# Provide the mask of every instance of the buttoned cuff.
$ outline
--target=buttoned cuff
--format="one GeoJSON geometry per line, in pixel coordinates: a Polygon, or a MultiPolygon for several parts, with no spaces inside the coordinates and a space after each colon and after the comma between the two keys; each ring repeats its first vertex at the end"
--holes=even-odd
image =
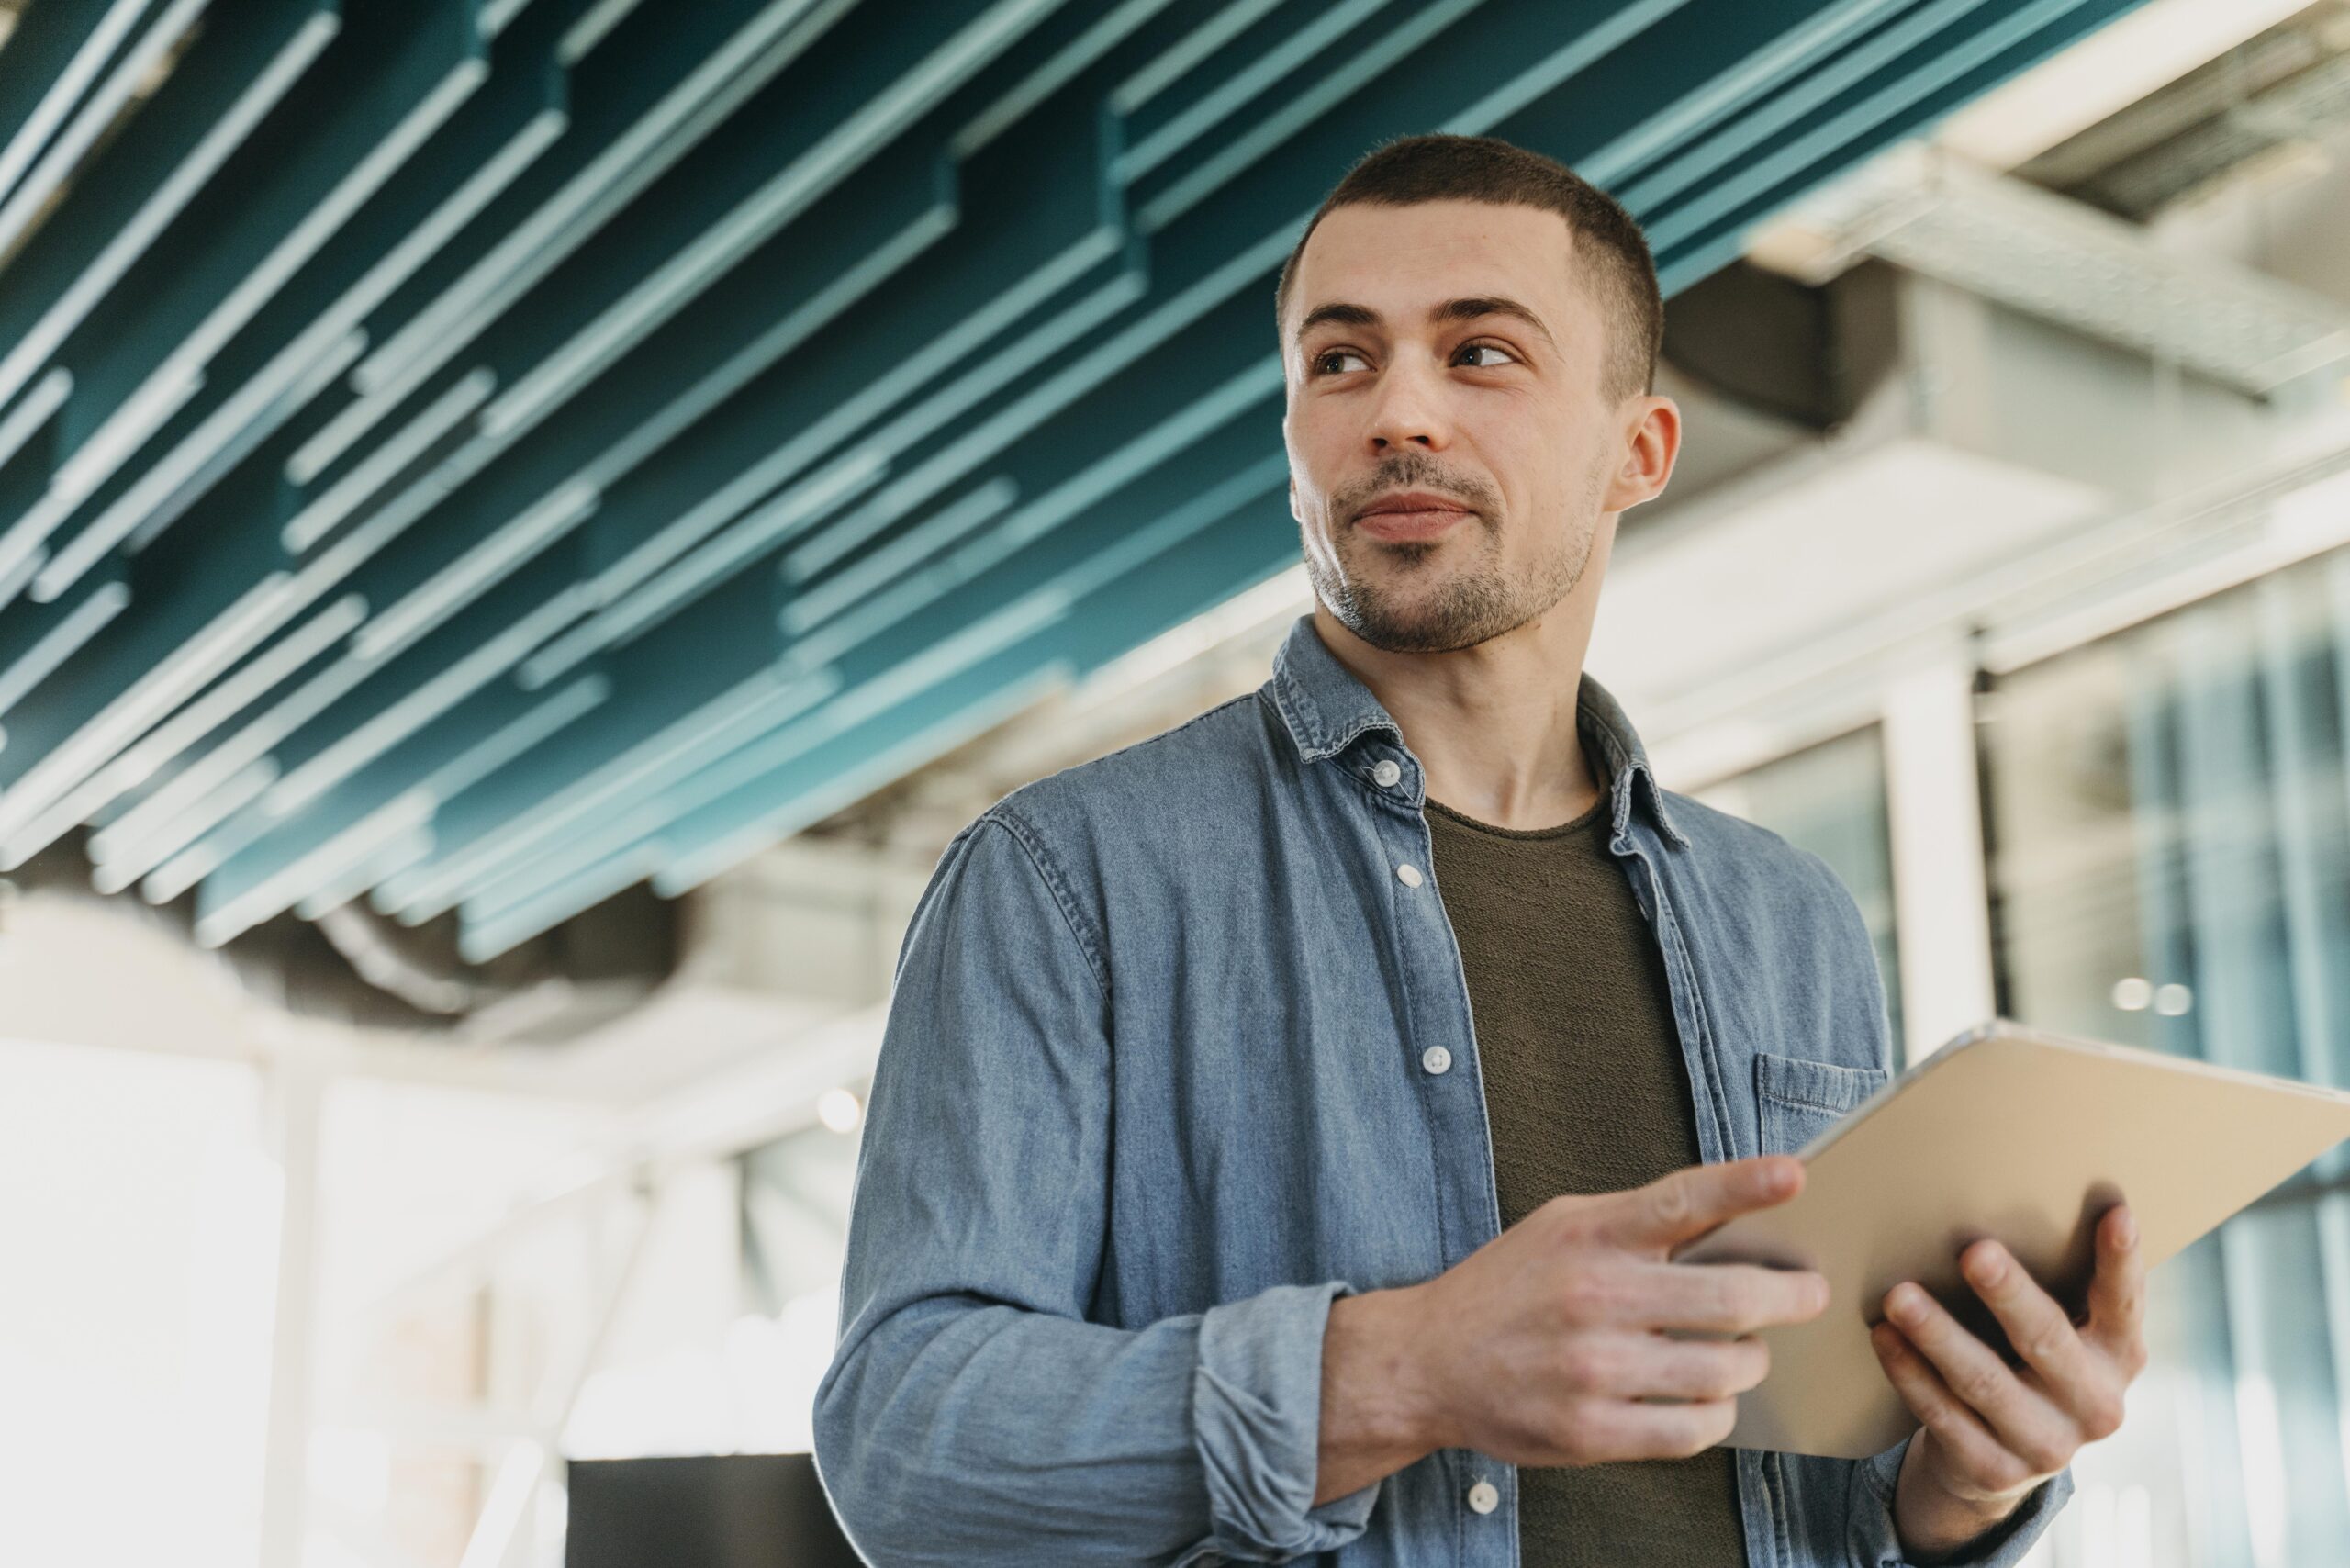
{"type": "MultiPolygon", "coordinates": [[[[1888,1450],[1854,1463],[1850,1527],[1850,1561],[1859,1568],[1917,1568],[1902,1552],[1894,1513],[1899,1471],[1914,1433],[1888,1450]]],[[[2016,1509],[1973,1553],[1935,1568],[2016,1568],[2075,1490],[2070,1466],[2034,1488],[2016,1509]]]]}
{"type": "Polygon", "coordinates": [[[1330,1305],[1337,1298],[1356,1293],[1351,1283],[1335,1281],[1314,1285],[1276,1286],[1239,1302],[1211,1308],[1202,1317],[1192,1385],[1194,1440],[1204,1469],[1213,1535],[1202,1547],[1235,1561],[1275,1562],[1342,1546],[1362,1534],[1379,1495],[1380,1481],[1316,1507],[1311,1506],[1318,1478],[1322,1352],[1330,1305]]]}

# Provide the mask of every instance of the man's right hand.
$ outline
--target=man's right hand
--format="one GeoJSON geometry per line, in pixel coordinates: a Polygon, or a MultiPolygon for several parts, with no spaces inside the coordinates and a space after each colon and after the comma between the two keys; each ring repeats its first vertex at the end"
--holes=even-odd
{"type": "Polygon", "coordinates": [[[1325,1347],[1321,1470],[1315,1503],[1348,1493],[1437,1448],[1469,1448],[1519,1465],[1552,1466],[1693,1456],[1726,1438],[1736,1421],[1736,1395],[1761,1383],[1769,1368],[1767,1347],[1755,1338],[1674,1339],[1666,1329],[1734,1336],[1815,1318],[1828,1306],[1828,1282],[1818,1272],[1737,1264],[1670,1262],[1673,1249],[1740,1214],[1776,1205],[1800,1193],[1805,1168],[1788,1155],[1688,1167],[1631,1192],[1555,1197],[1446,1272],[1419,1284],[1334,1301],[1325,1347]]]}

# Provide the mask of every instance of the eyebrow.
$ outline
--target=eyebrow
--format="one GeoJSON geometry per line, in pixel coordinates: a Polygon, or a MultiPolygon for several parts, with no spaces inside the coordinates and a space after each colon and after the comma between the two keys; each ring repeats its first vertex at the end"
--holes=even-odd
{"type": "MultiPolygon", "coordinates": [[[[1506,297],[1488,296],[1453,298],[1431,308],[1427,316],[1431,324],[1459,323],[1497,315],[1516,319],[1531,327],[1555,352],[1559,346],[1542,319],[1528,307],[1506,297]]],[[[1300,321],[1300,338],[1314,328],[1326,323],[1347,327],[1377,328],[1383,320],[1377,312],[1358,304],[1337,302],[1315,307],[1300,321]]]]}

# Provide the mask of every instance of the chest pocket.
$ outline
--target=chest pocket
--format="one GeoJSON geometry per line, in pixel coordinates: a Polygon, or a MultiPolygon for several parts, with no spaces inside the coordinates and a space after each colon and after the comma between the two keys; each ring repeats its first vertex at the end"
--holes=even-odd
{"type": "Polygon", "coordinates": [[[1760,1150],[1764,1154],[1794,1153],[1841,1119],[1890,1081],[1891,1073],[1885,1069],[1863,1068],[1758,1051],[1754,1058],[1755,1088],[1760,1117],[1760,1150]]]}

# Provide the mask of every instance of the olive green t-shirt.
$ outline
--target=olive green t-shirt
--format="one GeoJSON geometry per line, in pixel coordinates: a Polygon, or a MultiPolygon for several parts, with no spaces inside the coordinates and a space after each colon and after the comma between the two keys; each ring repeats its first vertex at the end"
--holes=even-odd
{"type": "MultiPolygon", "coordinates": [[[[1622,1191],[1700,1161],[1693,1108],[1659,949],[1621,869],[1607,850],[1607,795],[1590,811],[1560,827],[1521,832],[1489,826],[1428,801],[1437,883],[1462,956],[1494,1149],[1501,1222],[1506,1228],[1553,1195],[1622,1191]]],[[[1732,1450],[1715,1448],[1690,1458],[1519,1470],[1521,1562],[1531,1568],[1740,1568],[1747,1562],[1732,1450]]]]}

